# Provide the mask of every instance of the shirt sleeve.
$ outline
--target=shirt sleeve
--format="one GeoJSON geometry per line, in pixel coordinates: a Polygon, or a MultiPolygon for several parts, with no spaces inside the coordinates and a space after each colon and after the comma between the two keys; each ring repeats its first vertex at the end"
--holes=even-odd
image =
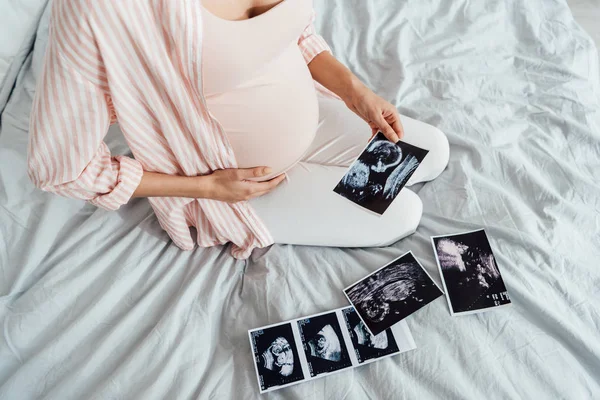
{"type": "Polygon", "coordinates": [[[313,58],[323,51],[332,51],[326,42],[321,36],[317,34],[313,23],[316,15],[313,10],[310,21],[306,28],[305,28],[298,41],[298,45],[307,64],[311,62],[313,58]]]}
{"type": "Polygon", "coordinates": [[[42,190],[73,198],[83,199],[99,207],[110,210],[115,210],[130,200],[142,177],[143,171],[141,164],[133,158],[122,156],[112,156],[104,140],[111,122],[115,116],[110,97],[105,90],[82,75],[61,52],[51,26],[49,39],[43,68],[37,87],[30,119],[30,126],[28,150],[28,174],[33,183],[42,190]]]}

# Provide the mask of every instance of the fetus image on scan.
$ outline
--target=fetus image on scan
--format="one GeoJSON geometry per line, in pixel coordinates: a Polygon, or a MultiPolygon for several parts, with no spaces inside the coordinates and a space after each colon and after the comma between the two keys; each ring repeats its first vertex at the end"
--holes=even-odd
{"type": "Polygon", "coordinates": [[[362,318],[368,329],[372,334],[376,335],[388,328],[442,295],[442,293],[410,252],[383,267],[349,288],[345,289],[345,293],[362,318]]]}
{"type": "Polygon", "coordinates": [[[298,350],[295,344],[293,331],[291,323],[287,322],[278,325],[254,330],[250,332],[250,336],[259,383],[261,390],[269,390],[274,387],[290,384],[304,379],[302,368],[299,368],[299,363],[298,350]]]}
{"type": "Polygon", "coordinates": [[[434,238],[435,249],[437,257],[448,293],[452,308],[455,313],[473,311],[511,303],[489,242],[484,230],[434,238]]]}
{"type": "Polygon", "coordinates": [[[388,339],[387,332],[382,332],[375,336],[370,333],[362,321],[360,321],[354,328],[353,330],[356,336],[358,344],[368,347],[379,349],[386,349],[388,346],[388,339]]]}
{"type": "Polygon", "coordinates": [[[333,191],[364,207],[381,215],[396,197],[419,165],[420,161],[425,157],[427,151],[403,142],[393,143],[387,140],[380,132],[369,144],[363,152],[351,166],[333,191]]]}
{"type": "Polygon", "coordinates": [[[339,339],[331,325],[325,325],[317,334],[317,335],[308,342],[310,348],[311,356],[318,357],[332,361],[339,361],[341,358],[341,348],[339,339]]]}
{"type": "Polygon", "coordinates": [[[351,339],[356,357],[359,363],[362,363],[399,352],[398,345],[391,329],[387,329],[377,335],[373,335],[361,319],[353,307],[349,307],[341,311],[345,320],[347,329],[351,339]]]}
{"type": "Polygon", "coordinates": [[[262,356],[265,368],[278,373],[283,376],[288,376],[292,374],[294,367],[294,356],[291,348],[287,340],[282,337],[277,337],[272,343],[267,350],[263,352],[262,356]]]}
{"type": "MultiPolygon", "coordinates": [[[[374,322],[380,322],[384,320],[388,314],[392,311],[390,304],[407,301],[413,294],[416,301],[420,301],[419,294],[416,289],[422,279],[425,279],[419,268],[411,264],[405,263],[399,265],[393,270],[385,274],[382,273],[376,276],[378,281],[365,285],[360,295],[364,296],[360,302],[360,308],[367,317],[368,320],[374,322]]],[[[352,294],[359,293],[358,290],[352,294]]]]}
{"type": "Polygon", "coordinates": [[[393,143],[386,140],[380,141],[373,141],[366,149],[363,160],[374,172],[379,173],[385,172],[390,168],[396,167],[401,162],[402,156],[402,151],[400,147],[393,143]]]}
{"type": "Polygon", "coordinates": [[[369,181],[370,167],[366,164],[359,160],[351,166],[349,171],[342,180],[345,190],[345,196],[358,202],[362,202],[376,198],[376,196],[382,192],[383,188],[381,184],[377,183],[370,183],[369,181]]]}
{"type": "Polygon", "coordinates": [[[351,362],[347,347],[342,336],[341,328],[335,311],[328,313],[306,318],[298,321],[298,327],[307,361],[310,374],[314,377],[321,374],[328,373],[351,367],[351,362]]]}

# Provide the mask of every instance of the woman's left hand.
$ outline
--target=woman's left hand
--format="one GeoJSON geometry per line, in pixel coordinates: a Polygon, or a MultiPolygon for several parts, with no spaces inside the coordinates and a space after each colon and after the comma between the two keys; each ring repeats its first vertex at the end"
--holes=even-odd
{"type": "Polygon", "coordinates": [[[399,114],[395,107],[390,103],[377,95],[364,85],[354,90],[344,101],[349,108],[369,124],[372,130],[372,136],[381,131],[391,141],[395,143],[402,138],[404,133],[399,114]]]}

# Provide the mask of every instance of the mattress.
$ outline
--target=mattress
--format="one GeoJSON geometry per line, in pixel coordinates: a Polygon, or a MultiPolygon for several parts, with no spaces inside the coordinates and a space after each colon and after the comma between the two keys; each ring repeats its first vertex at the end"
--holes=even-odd
{"type": "MultiPolygon", "coordinates": [[[[326,38],[335,55],[380,95],[397,105],[401,113],[436,126],[447,134],[451,147],[450,165],[438,179],[415,188],[424,203],[424,217],[415,234],[383,249],[345,249],[277,245],[255,251],[246,262],[231,258],[228,246],[181,252],[161,229],[146,199],[136,199],[116,212],[103,211],[85,203],[42,192],[33,187],[26,174],[28,120],[47,33],[47,12],[28,41],[37,45],[16,66],[18,73],[0,89],[10,91],[2,108],[0,142],[0,399],[259,399],[259,394],[246,330],[347,305],[342,289],[410,249],[435,281],[440,282],[429,237],[485,227],[513,304],[488,313],[451,318],[446,302],[440,298],[407,319],[418,349],[355,369],[270,393],[267,398],[316,399],[481,399],[583,399],[600,397],[600,94],[598,79],[598,54],[590,37],[575,23],[565,0],[522,0],[487,2],[427,0],[405,1],[315,0],[317,30],[326,38]]],[[[127,153],[127,147],[113,125],[106,141],[114,153],[127,153]]]]}

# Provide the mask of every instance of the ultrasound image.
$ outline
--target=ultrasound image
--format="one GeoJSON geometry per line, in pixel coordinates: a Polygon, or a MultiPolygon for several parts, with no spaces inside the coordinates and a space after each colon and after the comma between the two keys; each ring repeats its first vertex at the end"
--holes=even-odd
{"type": "Polygon", "coordinates": [[[372,334],[376,335],[418,310],[443,294],[423,269],[411,253],[407,253],[350,287],[344,291],[350,301],[372,334]]]}
{"type": "Polygon", "coordinates": [[[442,274],[453,313],[474,311],[511,303],[487,237],[484,230],[467,233],[433,238],[434,247],[442,274]]]}
{"type": "Polygon", "coordinates": [[[342,335],[340,326],[335,312],[330,313],[298,320],[298,326],[301,338],[308,363],[310,372],[312,377],[325,373],[337,371],[346,368],[351,367],[351,363],[347,348],[342,335]]]}
{"type": "Polygon", "coordinates": [[[389,141],[380,131],[349,169],[342,179],[334,189],[335,192],[359,205],[379,214],[383,214],[402,189],[426,155],[428,151],[401,141],[395,144],[389,141]]]}
{"type": "Polygon", "coordinates": [[[253,346],[254,356],[259,376],[259,381],[261,386],[261,390],[265,390],[274,386],[279,386],[305,379],[304,378],[293,336],[292,328],[290,323],[284,323],[284,324],[268,328],[259,329],[251,332],[251,339],[253,346]]]}
{"type": "Polygon", "coordinates": [[[379,358],[399,352],[397,344],[391,329],[388,329],[375,336],[370,333],[352,306],[342,310],[343,315],[346,323],[346,327],[350,335],[357,359],[360,364],[366,361],[379,358]]]}

